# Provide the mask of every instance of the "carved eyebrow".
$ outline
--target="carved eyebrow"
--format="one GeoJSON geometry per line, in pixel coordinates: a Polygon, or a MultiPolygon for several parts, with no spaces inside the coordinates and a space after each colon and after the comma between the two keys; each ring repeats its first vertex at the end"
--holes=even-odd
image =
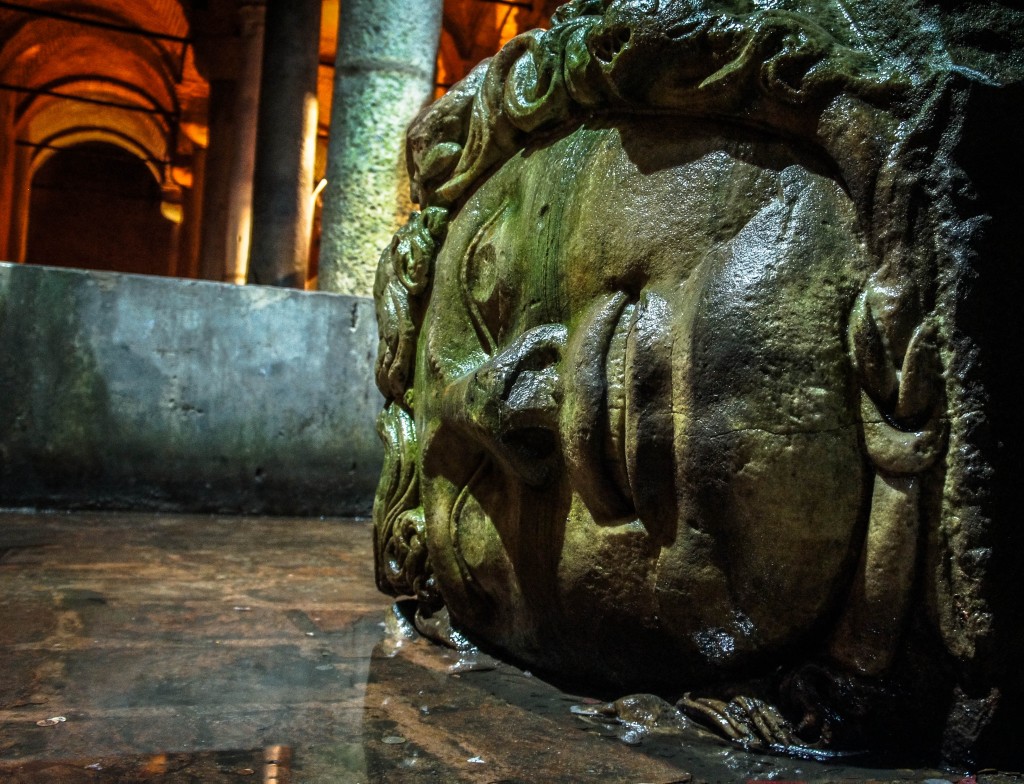
{"type": "Polygon", "coordinates": [[[494,353],[497,343],[495,336],[488,325],[477,301],[471,292],[468,274],[472,263],[477,256],[480,246],[491,234],[492,229],[506,213],[511,200],[506,196],[499,205],[484,221],[471,240],[459,263],[459,286],[463,301],[484,351],[489,355],[494,353]]]}

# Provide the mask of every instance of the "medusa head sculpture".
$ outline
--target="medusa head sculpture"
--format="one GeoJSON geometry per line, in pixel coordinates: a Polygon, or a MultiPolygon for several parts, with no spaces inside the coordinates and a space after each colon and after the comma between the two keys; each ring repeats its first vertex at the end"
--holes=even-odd
{"type": "Polygon", "coordinates": [[[414,198],[421,206],[380,258],[375,290],[381,339],[376,373],[387,402],[379,425],[388,452],[374,510],[378,584],[393,595],[416,597],[419,628],[444,638],[448,626],[543,673],[628,690],[691,691],[684,706],[715,723],[765,704],[808,747],[827,748],[905,735],[906,704],[934,715],[915,734],[955,755],[975,742],[1009,687],[978,663],[995,644],[993,555],[1003,536],[982,488],[995,468],[975,425],[984,415],[984,380],[972,375],[978,339],[962,330],[963,289],[985,219],[960,158],[970,97],[1000,85],[945,55],[939,27],[905,9],[886,22],[887,4],[830,0],[576,0],[557,11],[551,29],[520,34],[415,120],[407,139],[414,198]],[[885,703],[875,737],[858,720],[885,703]],[[897,34],[871,37],[884,20],[897,34]],[[967,728],[955,715],[985,716],[967,728]],[[726,688],[742,702],[717,699],[726,688]]]}

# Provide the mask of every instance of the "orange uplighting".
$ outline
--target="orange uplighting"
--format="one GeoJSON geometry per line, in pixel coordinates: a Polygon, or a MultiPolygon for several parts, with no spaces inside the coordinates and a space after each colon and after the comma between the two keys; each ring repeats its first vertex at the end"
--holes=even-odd
{"type": "MultiPolygon", "coordinates": [[[[197,239],[207,205],[202,197],[210,137],[210,79],[228,82],[238,78],[239,22],[245,0],[227,0],[219,4],[191,4],[176,0],[82,0],[71,5],[31,0],[22,0],[0,7],[0,260],[25,261],[29,203],[33,177],[54,154],[82,145],[110,144],[139,159],[152,175],[156,189],[175,195],[162,201],[161,213],[183,230],[180,246],[193,256],[162,262],[161,274],[199,275],[197,239]]],[[[547,24],[556,0],[445,0],[437,63],[435,98],[465,76],[474,66],[522,31],[547,24]]],[[[329,130],[341,0],[322,0],[317,100],[319,107],[315,177],[323,176],[329,130]]],[[[242,270],[231,269],[229,279],[243,279],[242,270]]]]}
{"type": "Polygon", "coordinates": [[[158,754],[151,757],[143,769],[143,773],[149,775],[160,775],[168,773],[168,759],[166,754],[158,754]]]}
{"type": "Polygon", "coordinates": [[[553,3],[534,2],[528,5],[520,0],[446,0],[444,7],[444,21],[439,50],[435,98],[440,96],[453,84],[465,77],[476,64],[495,53],[513,37],[527,30],[550,25],[550,18],[544,10],[553,3]]]}
{"type": "MultiPolygon", "coordinates": [[[[162,206],[163,215],[174,223],[181,221],[180,189],[194,184],[192,158],[203,132],[183,133],[179,123],[182,117],[205,124],[207,82],[197,71],[188,18],[179,0],[139,3],[132,0],[93,0],[58,9],[57,4],[25,0],[0,8],[0,260],[26,261],[29,204],[34,177],[55,154],[72,154],[99,144],[111,145],[138,159],[153,176],[153,189],[176,195],[162,206]],[[5,176],[18,181],[4,183],[5,176]]],[[[167,273],[165,261],[153,271],[167,273]]]]}

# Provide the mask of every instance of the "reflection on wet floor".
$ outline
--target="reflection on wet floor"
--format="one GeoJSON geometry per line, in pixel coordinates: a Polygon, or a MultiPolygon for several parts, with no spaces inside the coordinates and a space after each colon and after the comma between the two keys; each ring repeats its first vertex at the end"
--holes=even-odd
{"type": "MultiPolygon", "coordinates": [[[[715,743],[681,743],[677,738],[636,735],[569,709],[595,702],[587,695],[566,693],[530,674],[481,654],[461,654],[397,634],[389,601],[374,588],[369,524],[351,521],[116,514],[4,514],[0,515],[0,781],[27,784],[95,782],[503,782],[690,782],[798,781],[959,782],[966,776],[941,771],[883,770],[755,756],[715,743]]],[[[972,780],[994,784],[1024,779],[985,771],[972,780]]]]}

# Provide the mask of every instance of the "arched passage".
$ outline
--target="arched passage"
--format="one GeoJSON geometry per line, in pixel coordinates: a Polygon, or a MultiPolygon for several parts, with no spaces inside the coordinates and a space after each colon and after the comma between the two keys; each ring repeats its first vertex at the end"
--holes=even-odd
{"type": "MultiPolygon", "coordinates": [[[[253,22],[261,0],[149,0],[38,0],[34,2],[0,3],[0,261],[15,262],[26,260],[28,193],[35,171],[48,161],[51,147],[106,140],[147,160],[162,187],[164,214],[181,224],[175,274],[234,280],[247,261],[232,261],[229,275],[226,245],[244,250],[238,238],[248,224],[237,217],[246,211],[229,200],[249,187],[252,166],[236,167],[240,142],[250,138],[256,117],[240,110],[239,95],[258,92],[258,70],[247,65],[242,51],[258,52],[263,27],[253,22]]],[[[436,74],[438,95],[514,34],[544,23],[560,0],[444,0],[444,32],[436,74]]],[[[318,92],[320,123],[314,182],[325,175],[340,0],[322,0],[318,92]]]]}
{"type": "Polygon", "coordinates": [[[88,142],[67,147],[54,152],[40,165],[32,179],[26,254],[26,263],[162,275],[170,273],[174,251],[176,226],[161,215],[162,191],[146,162],[119,146],[104,142],[88,142]]]}

